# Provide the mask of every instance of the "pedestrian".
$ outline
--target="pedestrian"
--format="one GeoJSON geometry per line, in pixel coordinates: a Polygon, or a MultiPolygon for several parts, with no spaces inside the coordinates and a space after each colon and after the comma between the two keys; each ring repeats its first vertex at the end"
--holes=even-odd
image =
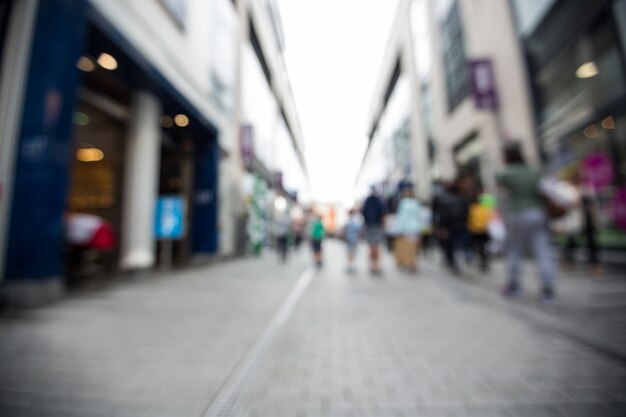
{"type": "Polygon", "coordinates": [[[497,177],[497,183],[506,194],[506,209],[503,214],[507,232],[506,256],[507,270],[507,282],[502,291],[505,296],[516,296],[520,294],[520,271],[524,253],[530,245],[538,265],[542,286],[542,300],[547,303],[554,301],[555,297],[555,285],[556,273],[548,224],[548,218],[539,189],[540,173],[534,168],[526,164],[519,144],[514,142],[506,145],[504,149],[504,156],[506,167],[497,177]]]}
{"type": "Polygon", "coordinates": [[[397,253],[396,257],[400,266],[407,269],[412,272],[417,272],[417,254],[420,242],[420,233],[422,229],[421,220],[421,207],[415,196],[411,185],[406,185],[402,192],[396,215],[395,227],[397,236],[396,239],[397,253]]]}
{"type": "Polygon", "coordinates": [[[347,273],[355,273],[354,260],[362,228],[362,223],[357,209],[352,209],[349,213],[349,217],[344,227],[343,234],[347,249],[347,273]]]}
{"type": "Polygon", "coordinates": [[[453,182],[445,183],[433,200],[433,223],[435,231],[435,235],[439,241],[443,251],[446,265],[455,274],[461,273],[456,256],[456,252],[461,251],[464,255],[466,263],[470,263],[472,256],[470,245],[470,237],[467,228],[467,222],[469,206],[469,201],[466,189],[470,183],[465,175],[459,175],[453,182]]]}
{"type": "Polygon", "coordinates": [[[488,230],[489,224],[494,217],[494,197],[488,194],[481,194],[469,207],[468,222],[467,227],[471,237],[471,245],[475,253],[479,256],[480,264],[480,269],[483,273],[488,271],[489,263],[487,248],[490,237],[488,230]]]}
{"type": "Polygon", "coordinates": [[[377,194],[375,187],[371,187],[370,195],[366,199],[361,210],[365,226],[365,234],[366,240],[369,246],[369,264],[370,272],[378,275],[381,271],[379,261],[380,253],[379,246],[384,242],[384,233],[383,229],[385,216],[385,211],[383,203],[377,194]]]}
{"type": "Polygon", "coordinates": [[[276,243],[277,251],[279,256],[279,260],[284,263],[287,259],[288,253],[288,247],[289,237],[291,230],[291,219],[288,213],[283,212],[279,212],[275,217],[273,226],[276,243]]]}
{"type": "Polygon", "coordinates": [[[321,267],[323,262],[322,253],[322,243],[325,237],[325,230],[322,221],[322,217],[318,214],[314,214],[314,216],[309,227],[309,235],[311,243],[314,256],[314,261],[317,267],[321,267]]]}
{"type": "Polygon", "coordinates": [[[564,234],[566,239],[563,254],[563,262],[565,269],[572,269],[574,262],[574,252],[579,245],[578,240],[582,237],[587,250],[587,257],[589,272],[594,277],[600,276],[601,268],[598,255],[599,251],[597,241],[597,200],[593,188],[585,185],[582,181],[579,171],[575,170],[570,176],[568,181],[572,187],[572,191],[576,194],[573,207],[568,212],[563,219],[559,219],[557,223],[562,224],[564,234]]]}

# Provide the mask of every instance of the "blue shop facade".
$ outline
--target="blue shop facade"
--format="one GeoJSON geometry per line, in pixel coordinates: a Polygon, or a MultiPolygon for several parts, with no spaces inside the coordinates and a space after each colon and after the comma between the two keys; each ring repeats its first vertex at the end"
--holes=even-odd
{"type": "MultiPolygon", "coordinates": [[[[148,269],[159,265],[163,243],[138,225],[147,221],[137,214],[139,204],[145,216],[152,217],[159,197],[174,197],[182,201],[183,234],[166,245],[175,264],[188,262],[193,256],[215,254],[218,249],[218,169],[220,154],[217,125],[187,97],[88,0],[38,0],[36,6],[21,113],[15,141],[11,178],[12,190],[8,207],[2,287],[8,297],[25,298],[27,304],[36,304],[56,295],[72,280],[115,275],[126,269],[148,269]],[[110,224],[116,239],[116,248],[71,265],[67,237],[67,217],[75,212],[97,216],[110,224]]],[[[17,0],[13,0],[2,13],[4,39],[17,0]]]]}

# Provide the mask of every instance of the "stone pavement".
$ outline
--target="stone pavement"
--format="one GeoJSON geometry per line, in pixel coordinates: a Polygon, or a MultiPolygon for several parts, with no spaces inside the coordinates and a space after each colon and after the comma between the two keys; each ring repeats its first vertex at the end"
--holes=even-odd
{"type": "Polygon", "coordinates": [[[582,344],[523,319],[503,307],[496,293],[491,301],[483,293],[479,296],[465,283],[444,276],[431,267],[416,276],[398,272],[387,256],[384,276],[374,277],[365,272],[364,246],[361,250],[361,271],[353,276],[343,272],[342,250],[337,243],[329,242],[326,247],[327,262],[312,282],[277,340],[274,354],[257,389],[251,393],[245,415],[249,417],[380,416],[626,416],[626,365],[582,344]]]}
{"type": "MultiPolygon", "coordinates": [[[[0,319],[0,416],[127,416],[261,417],[372,416],[530,416],[626,416],[626,363],[512,310],[491,288],[446,276],[434,265],[425,263],[419,276],[398,271],[387,256],[384,275],[375,278],[365,271],[365,247],[360,247],[360,272],[351,276],[344,272],[344,247],[330,240],[325,246],[326,264],[315,275],[301,274],[311,255],[305,250],[287,266],[279,266],[273,257],[241,260],[169,274],[162,274],[87,295],[81,295],[47,308],[0,319]],[[215,409],[223,399],[235,402],[231,408],[215,409]]],[[[529,310],[543,308],[529,298],[516,305],[529,310]]]]}
{"type": "Polygon", "coordinates": [[[32,416],[37,417],[148,416],[153,417],[200,416],[244,353],[263,330],[308,261],[308,257],[303,254],[281,267],[274,256],[229,262],[166,274],[157,273],[101,291],[79,294],[49,307],[0,317],[0,417],[32,416]]]}

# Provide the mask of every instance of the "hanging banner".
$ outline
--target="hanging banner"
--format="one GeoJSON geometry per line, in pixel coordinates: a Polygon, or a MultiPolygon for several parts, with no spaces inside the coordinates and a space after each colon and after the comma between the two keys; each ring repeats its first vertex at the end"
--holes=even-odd
{"type": "Polygon", "coordinates": [[[498,110],[498,100],[496,82],[492,61],[486,58],[469,60],[472,94],[476,109],[493,110],[498,110]]]}

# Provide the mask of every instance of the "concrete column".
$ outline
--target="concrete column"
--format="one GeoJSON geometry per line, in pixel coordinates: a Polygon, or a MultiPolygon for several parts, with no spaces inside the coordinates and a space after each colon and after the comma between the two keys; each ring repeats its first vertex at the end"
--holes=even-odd
{"type": "Polygon", "coordinates": [[[31,46],[34,30],[38,4],[38,0],[27,0],[14,3],[11,13],[5,39],[3,58],[0,70],[0,121],[0,177],[0,282],[4,279],[5,271],[4,265],[8,227],[9,212],[13,189],[13,171],[15,167],[15,157],[23,105],[31,46]]]}
{"type": "Polygon", "coordinates": [[[157,198],[160,161],[161,129],[160,125],[161,105],[157,98],[147,92],[142,91],[137,93],[133,99],[131,123],[129,127],[125,159],[125,180],[124,197],[122,211],[122,227],[120,243],[120,265],[122,269],[131,270],[151,267],[155,262],[155,255],[156,247],[153,227],[155,202],[157,198]]]}

